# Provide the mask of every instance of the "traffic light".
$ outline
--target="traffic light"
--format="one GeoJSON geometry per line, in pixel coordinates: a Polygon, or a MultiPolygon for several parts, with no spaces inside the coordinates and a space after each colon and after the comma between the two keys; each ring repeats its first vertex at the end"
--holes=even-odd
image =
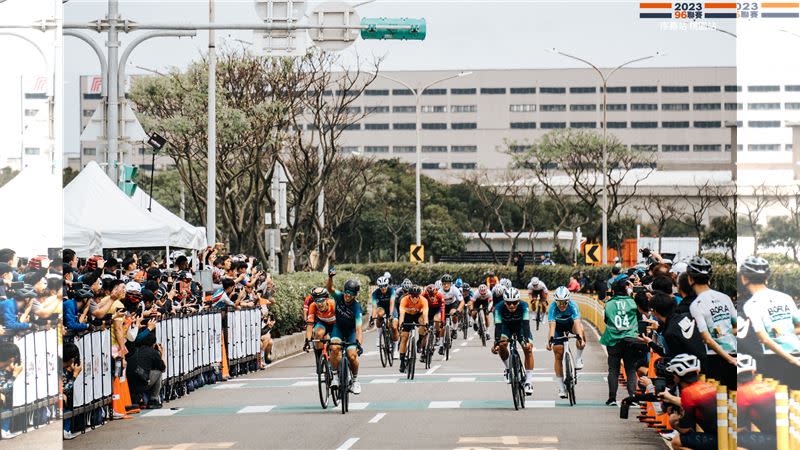
{"type": "Polygon", "coordinates": [[[138,186],[135,180],[137,176],[138,172],[138,167],[134,165],[122,165],[122,174],[121,178],[119,182],[119,186],[127,196],[132,197],[136,190],[138,186]]]}
{"type": "Polygon", "coordinates": [[[367,27],[361,29],[361,36],[363,40],[372,39],[409,40],[424,40],[426,36],[426,23],[425,19],[396,18],[362,18],[361,25],[367,27]]]}

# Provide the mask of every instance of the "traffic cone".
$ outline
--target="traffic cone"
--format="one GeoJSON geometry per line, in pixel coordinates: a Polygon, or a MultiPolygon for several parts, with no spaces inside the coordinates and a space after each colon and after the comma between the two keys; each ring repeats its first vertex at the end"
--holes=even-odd
{"type": "Polygon", "coordinates": [[[120,377],[114,377],[112,384],[112,406],[113,410],[116,414],[117,418],[127,419],[131,418],[128,414],[127,407],[129,404],[130,396],[128,392],[127,382],[125,381],[124,385],[120,377]],[[126,395],[128,398],[128,402],[126,402],[126,395]]]}
{"type": "Polygon", "coordinates": [[[130,392],[126,377],[124,375],[120,377],[120,382],[122,397],[124,401],[125,406],[125,410],[130,414],[135,414],[140,412],[138,405],[133,403],[130,394],[130,392]]]}
{"type": "Polygon", "coordinates": [[[223,380],[229,379],[230,375],[227,354],[225,339],[224,333],[221,341],[222,359],[222,372],[223,380]]]}

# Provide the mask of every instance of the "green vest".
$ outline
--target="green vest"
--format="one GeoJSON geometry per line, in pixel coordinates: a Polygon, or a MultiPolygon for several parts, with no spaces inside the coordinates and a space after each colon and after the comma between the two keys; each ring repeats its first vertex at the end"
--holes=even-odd
{"type": "Polygon", "coordinates": [[[607,346],[614,346],[623,339],[629,337],[635,338],[638,334],[638,310],[634,299],[628,296],[616,296],[606,302],[605,309],[605,318],[606,328],[600,340],[601,344],[607,346]]]}

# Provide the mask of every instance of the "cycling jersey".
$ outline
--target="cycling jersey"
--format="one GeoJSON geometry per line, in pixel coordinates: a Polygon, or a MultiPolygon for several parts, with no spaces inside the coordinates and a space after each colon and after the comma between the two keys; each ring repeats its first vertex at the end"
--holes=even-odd
{"type": "Polygon", "coordinates": [[[482,295],[476,292],[472,298],[472,301],[479,302],[477,301],[482,301],[487,302],[494,299],[491,293],[492,292],[487,292],[486,294],[482,295]]]}
{"type": "Polygon", "coordinates": [[[499,283],[499,278],[495,276],[493,277],[487,277],[486,280],[485,284],[491,289],[497,284],[499,283]]]}
{"type": "Polygon", "coordinates": [[[776,430],[776,412],[775,389],[770,383],[756,380],[737,385],[736,397],[738,412],[738,426],[743,427],[748,430],[751,423],[756,425],[762,433],[767,433],[774,434],[776,430]]]}
{"type": "Polygon", "coordinates": [[[442,322],[445,318],[445,308],[441,307],[444,305],[444,298],[442,294],[438,291],[431,294],[424,292],[421,295],[426,301],[428,305],[428,319],[433,320],[436,315],[439,315],[442,322]]]}
{"type": "Polygon", "coordinates": [[[522,340],[528,341],[532,340],[530,325],[530,321],[528,304],[524,302],[520,302],[514,312],[510,310],[506,307],[505,301],[495,307],[494,313],[495,333],[495,340],[499,340],[503,337],[508,338],[515,335],[522,340]]]}
{"type": "Polygon", "coordinates": [[[551,303],[548,308],[548,320],[557,323],[569,323],[580,319],[580,314],[577,305],[571,300],[570,300],[565,310],[563,311],[558,308],[555,302],[551,303]]]}
{"type": "Polygon", "coordinates": [[[313,297],[311,295],[307,295],[304,300],[303,311],[303,316],[307,318],[308,311],[310,306],[314,301],[313,297]]]}
{"type": "MultiPolygon", "coordinates": [[[[800,324],[800,312],[791,297],[783,293],[769,289],[763,289],[753,294],[751,298],[743,305],[744,312],[752,327],[751,332],[764,332],[781,347],[789,353],[800,353],[800,339],[795,332],[795,326],[800,324]]],[[[774,353],[768,347],[762,345],[763,353],[767,354],[774,353]]]]}
{"type": "Polygon", "coordinates": [[[388,312],[392,303],[395,299],[395,289],[391,287],[387,287],[385,292],[380,288],[375,289],[372,293],[372,302],[375,307],[383,308],[387,312],[388,312]]]}
{"type": "MultiPolygon", "coordinates": [[[[708,290],[699,294],[690,307],[690,313],[696,321],[698,332],[708,332],[711,336],[721,347],[726,353],[736,353],[736,337],[733,333],[733,328],[736,324],[736,310],[729,296],[714,290],[708,290]]],[[[708,355],[715,354],[714,350],[707,347],[708,355]]]]}
{"type": "Polygon", "coordinates": [[[462,292],[462,296],[465,303],[472,301],[473,299],[477,294],[478,293],[474,293],[471,291],[467,291],[466,295],[465,296],[463,289],[462,292]]]}
{"type": "Polygon", "coordinates": [[[445,291],[442,287],[439,291],[444,297],[445,305],[449,306],[457,302],[464,300],[461,290],[453,285],[451,285],[449,290],[445,291]]]}
{"type": "Polygon", "coordinates": [[[348,304],[344,299],[344,295],[341,291],[335,290],[331,297],[335,300],[335,309],[336,323],[337,327],[343,330],[355,330],[356,327],[362,327],[362,311],[360,303],[355,299],[348,304]]]}
{"type": "Polygon", "coordinates": [[[332,324],[336,322],[336,305],[335,301],[331,299],[327,299],[324,303],[327,307],[324,311],[321,310],[316,302],[309,305],[307,319],[308,324],[314,324],[318,322],[325,324],[332,324]]]}
{"type": "Polygon", "coordinates": [[[540,281],[538,288],[534,288],[533,283],[529,283],[527,287],[529,291],[532,300],[533,299],[546,300],[547,298],[548,291],[547,287],[544,282],[540,281]]]}
{"type": "Polygon", "coordinates": [[[409,295],[405,295],[401,300],[400,305],[400,310],[407,315],[417,315],[428,310],[428,304],[426,299],[421,295],[415,298],[409,295]]]}
{"type": "Polygon", "coordinates": [[[704,433],[716,435],[717,426],[716,405],[716,387],[709,383],[699,380],[681,389],[680,394],[682,408],[684,413],[679,422],[679,428],[689,428],[694,429],[697,424],[702,428],[704,433]]]}

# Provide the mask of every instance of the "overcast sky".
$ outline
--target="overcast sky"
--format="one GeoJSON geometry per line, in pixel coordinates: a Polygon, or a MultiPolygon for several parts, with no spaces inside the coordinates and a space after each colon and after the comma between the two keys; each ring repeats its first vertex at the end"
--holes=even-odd
{"type": "MultiPolygon", "coordinates": [[[[793,76],[800,81],[800,63],[795,55],[800,54],[800,37],[777,31],[783,27],[800,34],[800,24],[772,19],[753,21],[716,20],[719,27],[739,34],[739,39],[712,30],[665,30],[662,20],[638,19],[638,1],[604,2],[469,1],[441,0],[424,2],[380,0],[357,8],[361,17],[425,17],[429,31],[425,41],[359,41],[343,54],[351,60],[356,53],[364,57],[384,56],[384,70],[519,68],[579,67],[578,63],[546,51],[553,47],[589,59],[602,66],[610,66],[659,51],[668,55],[640,64],[644,66],[736,66],[751,79],[779,76],[783,81],[793,76]]],[[[0,37],[0,53],[5,61],[17,62],[4,68],[0,77],[0,98],[18,100],[0,102],[0,143],[16,141],[19,89],[18,75],[43,73],[43,66],[39,57],[9,38],[0,37]]],[[[65,67],[65,151],[76,152],[79,144],[79,75],[99,74],[98,58],[84,42],[66,36],[64,49],[65,67]]],[[[207,48],[207,32],[200,32],[194,39],[157,38],[138,46],[129,59],[128,73],[141,73],[137,66],[163,71],[172,66],[183,67],[207,48]]],[[[198,23],[207,21],[207,2],[189,1],[121,1],[120,12],[123,18],[140,22],[160,22],[198,23]]],[[[258,22],[252,1],[217,0],[217,22],[258,22]]],[[[84,22],[105,17],[106,2],[100,0],[80,1],[72,0],[64,6],[65,22],[84,22]]],[[[8,0],[0,5],[0,20],[28,20],[42,15],[31,4],[35,1],[44,5],[53,0],[8,0]]],[[[243,45],[231,39],[253,40],[253,33],[219,31],[218,39],[237,46],[243,45]]],[[[122,36],[123,48],[137,33],[122,36]]],[[[89,30],[102,46],[105,38],[89,30]]],[[[308,12],[319,2],[309,2],[308,12]]]]}

